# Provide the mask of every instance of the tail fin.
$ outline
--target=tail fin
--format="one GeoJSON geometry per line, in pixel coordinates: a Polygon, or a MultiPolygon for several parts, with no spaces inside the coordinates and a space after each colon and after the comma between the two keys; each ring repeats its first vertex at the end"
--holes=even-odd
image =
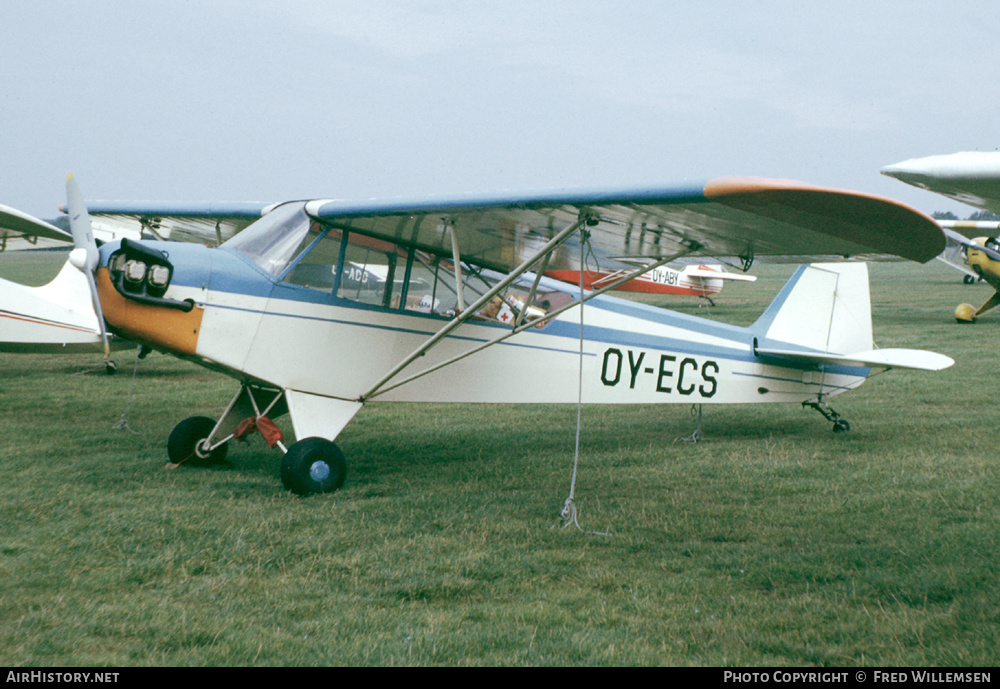
{"type": "Polygon", "coordinates": [[[751,328],[763,344],[765,340],[772,344],[783,343],[819,351],[844,354],[872,350],[873,338],[867,263],[853,263],[813,264],[799,268],[764,313],[751,328]]]}

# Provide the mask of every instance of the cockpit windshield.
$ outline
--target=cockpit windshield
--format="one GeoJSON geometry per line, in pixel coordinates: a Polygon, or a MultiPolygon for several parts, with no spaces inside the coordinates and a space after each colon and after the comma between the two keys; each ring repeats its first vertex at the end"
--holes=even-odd
{"type": "Polygon", "coordinates": [[[240,252],[270,274],[280,276],[295,257],[314,222],[306,215],[304,202],[294,202],[279,206],[226,242],[221,246],[240,252]]]}

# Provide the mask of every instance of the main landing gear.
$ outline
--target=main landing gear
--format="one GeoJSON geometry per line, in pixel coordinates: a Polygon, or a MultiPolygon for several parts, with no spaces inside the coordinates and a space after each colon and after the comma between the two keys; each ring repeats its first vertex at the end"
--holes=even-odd
{"type": "Polygon", "coordinates": [[[837,433],[849,431],[851,426],[848,421],[844,419],[834,410],[821,400],[807,402],[803,402],[801,406],[813,408],[828,420],[833,422],[833,432],[837,433]]]}
{"type": "Polygon", "coordinates": [[[341,487],[346,480],[347,466],[345,456],[338,446],[330,440],[314,437],[304,439],[285,447],[281,430],[271,421],[271,416],[278,417],[288,412],[283,392],[243,385],[218,422],[206,417],[196,416],[181,421],[173,430],[168,438],[167,449],[170,461],[167,468],[213,466],[224,462],[230,440],[242,440],[257,430],[271,448],[279,447],[284,453],[281,469],[281,478],[286,489],[298,495],[307,495],[331,492],[341,487]]]}

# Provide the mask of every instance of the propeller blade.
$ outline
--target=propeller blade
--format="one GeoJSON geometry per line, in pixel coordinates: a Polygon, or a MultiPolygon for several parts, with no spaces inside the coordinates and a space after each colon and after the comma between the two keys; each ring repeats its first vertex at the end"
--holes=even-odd
{"type": "Polygon", "coordinates": [[[964,247],[970,247],[985,253],[989,258],[995,261],[1000,261],[1000,253],[993,249],[983,246],[960,234],[947,228],[942,228],[949,240],[964,247]]]}
{"type": "Polygon", "coordinates": [[[105,358],[110,358],[110,347],[104,319],[96,284],[95,271],[99,261],[99,251],[93,234],[90,217],[80,189],[72,173],[66,177],[68,210],[71,232],[74,242],[74,253],[83,255],[82,260],[74,260],[73,264],[82,270],[87,277],[93,303],[103,343],[105,358]]]}
{"type": "Polygon", "coordinates": [[[73,237],[75,247],[86,249],[87,253],[86,269],[92,273],[96,268],[99,258],[99,253],[92,229],[90,217],[83,196],[75,179],[71,173],[66,177],[67,191],[68,211],[71,233],[73,237]]]}

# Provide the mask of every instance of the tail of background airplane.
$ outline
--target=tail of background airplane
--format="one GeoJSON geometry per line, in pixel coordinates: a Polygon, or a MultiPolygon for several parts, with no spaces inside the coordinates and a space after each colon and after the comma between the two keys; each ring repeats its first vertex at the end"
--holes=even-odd
{"type": "Polygon", "coordinates": [[[4,302],[0,310],[0,351],[17,352],[45,352],[100,351],[103,346],[100,325],[92,303],[86,277],[67,261],[57,276],[45,286],[31,287],[0,279],[0,288],[4,295],[4,302]]]}

